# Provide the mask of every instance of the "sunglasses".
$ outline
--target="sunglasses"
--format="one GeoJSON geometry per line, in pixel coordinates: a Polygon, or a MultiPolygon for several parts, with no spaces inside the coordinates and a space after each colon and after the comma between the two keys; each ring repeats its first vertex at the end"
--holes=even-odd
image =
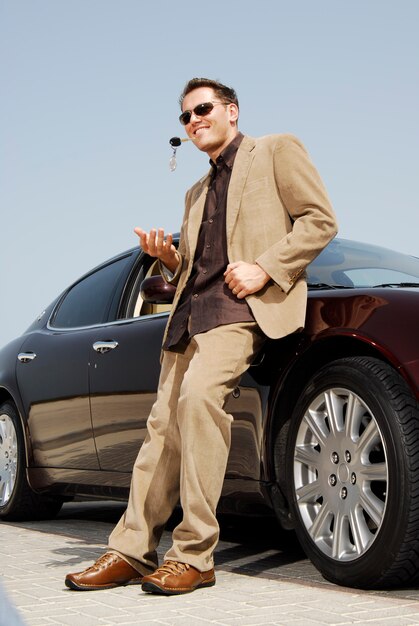
{"type": "Polygon", "coordinates": [[[181,124],[185,125],[189,124],[192,114],[193,113],[200,118],[209,114],[217,104],[225,105],[229,103],[217,102],[206,102],[198,105],[192,110],[187,110],[182,113],[179,117],[181,124]]]}

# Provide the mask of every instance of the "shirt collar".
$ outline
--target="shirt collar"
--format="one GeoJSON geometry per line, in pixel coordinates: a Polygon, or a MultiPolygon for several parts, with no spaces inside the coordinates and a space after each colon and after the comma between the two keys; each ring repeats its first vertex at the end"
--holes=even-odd
{"type": "Polygon", "coordinates": [[[244,137],[244,135],[239,131],[234,138],[226,147],[220,154],[217,158],[215,162],[210,158],[210,164],[215,171],[218,165],[224,163],[228,168],[232,169],[234,162],[235,157],[239,147],[244,137]]]}

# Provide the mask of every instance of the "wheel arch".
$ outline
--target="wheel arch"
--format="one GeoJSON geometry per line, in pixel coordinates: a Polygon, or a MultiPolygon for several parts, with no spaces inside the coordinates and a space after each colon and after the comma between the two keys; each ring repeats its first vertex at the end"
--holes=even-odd
{"type": "Polygon", "coordinates": [[[14,397],[9,390],[3,387],[0,387],[0,406],[8,402],[13,405],[19,418],[20,424],[22,430],[24,446],[25,446],[25,453],[26,466],[27,468],[32,457],[32,450],[30,444],[30,435],[27,423],[27,421],[23,418],[20,404],[14,397]]]}
{"type": "Polygon", "coordinates": [[[319,369],[336,360],[349,357],[370,357],[378,359],[389,365],[402,374],[401,365],[397,360],[379,346],[363,336],[327,336],[318,340],[305,347],[278,381],[271,395],[270,406],[264,440],[265,478],[270,487],[270,496],[272,505],[278,516],[282,525],[287,528],[292,528],[294,524],[289,514],[289,509],[286,497],[285,473],[284,469],[288,430],[293,409],[304,388],[311,378],[319,369]]]}

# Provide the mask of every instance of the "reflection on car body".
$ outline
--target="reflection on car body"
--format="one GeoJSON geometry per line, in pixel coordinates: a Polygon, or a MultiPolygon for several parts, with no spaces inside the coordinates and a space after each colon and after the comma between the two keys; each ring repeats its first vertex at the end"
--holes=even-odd
{"type": "MultiPolygon", "coordinates": [[[[342,584],[369,588],[410,583],[419,570],[418,544],[419,524],[414,511],[419,504],[415,486],[419,464],[419,339],[417,329],[419,306],[419,259],[377,247],[336,238],[308,268],[309,294],[305,330],[279,340],[269,340],[228,401],[227,410],[233,415],[232,444],[219,510],[251,515],[274,512],[283,528],[294,528],[308,555],[326,578],[342,584]]],[[[95,268],[62,293],[24,333],[0,351],[0,516],[4,519],[40,518],[56,515],[63,501],[73,497],[127,498],[131,469],[146,430],[146,421],[156,395],[162,338],[173,293],[159,276],[154,260],[135,247],[95,268]]]]}

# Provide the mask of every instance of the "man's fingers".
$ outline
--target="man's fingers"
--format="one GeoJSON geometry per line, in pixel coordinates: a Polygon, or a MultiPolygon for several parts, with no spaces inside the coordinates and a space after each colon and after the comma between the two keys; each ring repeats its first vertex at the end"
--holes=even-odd
{"type": "Polygon", "coordinates": [[[159,228],[156,234],[155,242],[156,250],[158,255],[162,253],[164,241],[164,233],[163,229],[159,228]]]}
{"type": "Polygon", "coordinates": [[[169,253],[173,255],[172,245],[173,247],[173,237],[172,233],[168,233],[165,239],[165,233],[163,228],[158,229],[154,228],[150,230],[149,234],[139,227],[135,227],[134,231],[140,239],[140,244],[145,253],[149,254],[150,256],[166,258],[169,253]]]}
{"type": "Polygon", "coordinates": [[[226,271],[224,272],[224,276],[226,276],[232,272],[230,271],[232,271],[239,266],[242,262],[235,262],[227,265],[226,271]]]}
{"type": "Polygon", "coordinates": [[[156,252],[156,239],[157,233],[155,228],[151,229],[148,238],[148,251],[150,255],[155,256],[156,252]]]}
{"type": "Polygon", "coordinates": [[[142,229],[138,227],[136,227],[135,226],[134,231],[141,240],[146,239],[147,237],[147,233],[142,229]]]}
{"type": "Polygon", "coordinates": [[[235,283],[233,287],[233,284],[229,285],[229,287],[234,295],[239,299],[241,299],[248,295],[248,291],[247,291],[246,287],[245,287],[239,283],[235,283]]]}
{"type": "Polygon", "coordinates": [[[145,252],[149,251],[148,250],[148,236],[146,232],[142,229],[138,227],[137,227],[133,229],[135,230],[134,231],[138,236],[140,240],[140,245],[145,252]]]}

